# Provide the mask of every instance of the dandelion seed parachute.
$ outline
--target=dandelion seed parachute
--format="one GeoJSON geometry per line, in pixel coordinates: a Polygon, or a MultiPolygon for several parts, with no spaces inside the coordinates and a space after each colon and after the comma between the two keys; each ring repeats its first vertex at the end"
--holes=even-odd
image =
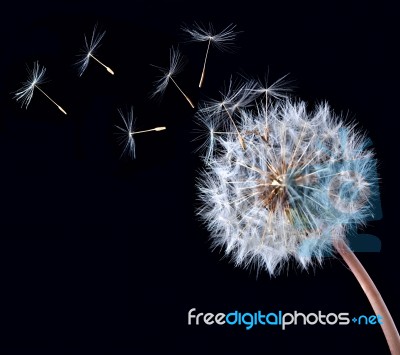
{"type": "Polygon", "coordinates": [[[190,38],[190,41],[199,42],[208,42],[207,48],[203,64],[203,67],[199,84],[201,88],[204,80],[207,61],[210,48],[211,45],[214,46],[221,51],[224,51],[232,47],[236,38],[237,32],[233,30],[235,29],[236,25],[231,24],[218,33],[216,32],[211,23],[208,26],[208,28],[198,23],[194,23],[193,28],[185,26],[182,27],[182,30],[188,34],[190,38]]]}
{"type": "Polygon", "coordinates": [[[169,67],[165,68],[153,65],[155,67],[159,69],[163,74],[159,79],[154,82],[154,90],[149,97],[153,98],[157,96],[162,97],[170,81],[170,79],[179,91],[185,98],[192,108],[195,107],[190,99],[183,91],[174,79],[173,76],[177,75],[183,70],[184,64],[183,58],[179,50],[172,47],[170,49],[170,60],[169,67]]]}
{"type": "Polygon", "coordinates": [[[124,146],[121,156],[126,154],[133,159],[136,159],[136,147],[134,138],[132,132],[134,132],[134,128],[136,119],[133,112],[133,107],[125,114],[122,109],[118,110],[123,122],[123,126],[116,125],[118,132],[117,134],[119,143],[124,146]]]}
{"type": "Polygon", "coordinates": [[[97,33],[97,25],[93,28],[92,36],[89,42],[85,34],[85,44],[81,55],[81,59],[75,64],[78,66],[79,76],[81,76],[87,68],[91,57],[98,63],[104,67],[110,74],[114,75],[114,71],[103,63],[97,58],[94,55],[95,51],[100,45],[100,43],[106,32],[97,33]]]}
{"type": "Polygon", "coordinates": [[[205,26],[196,22],[195,22],[191,29],[189,26],[182,26],[182,30],[187,33],[190,37],[190,41],[201,42],[205,42],[209,41],[216,47],[221,51],[226,51],[234,45],[238,32],[235,31],[236,25],[230,24],[221,31],[216,33],[216,31],[211,23],[208,24],[208,28],[205,26]]]}
{"type": "Polygon", "coordinates": [[[128,154],[132,159],[136,159],[136,146],[134,138],[135,135],[150,132],[157,132],[165,130],[166,128],[165,126],[157,127],[150,129],[143,130],[139,131],[135,131],[135,123],[136,119],[133,112],[133,106],[126,114],[120,108],[118,111],[122,119],[124,124],[122,127],[117,125],[115,127],[119,130],[118,135],[118,140],[120,144],[124,146],[123,151],[121,155],[128,154]]]}
{"type": "Polygon", "coordinates": [[[39,90],[43,95],[55,105],[56,105],[58,109],[66,115],[66,111],[59,105],[48,95],[38,86],[45,82],[45,77],[46,67],[40,66],[38,61],[35,61],[32,70],[27,66],[28,76],[28,80],[24,82],[22,87],[14,93],[14,97],[17,101],[21,101],[23,108],[24,104],[26,108],[27,108],[31,101],[35,88],[39,90]]]}
{"type": "Polygon", "coordinates": [[[39,65],[38,61],[35,61],[32,70],[27,68],[28,73],[28,77],[27,81],[23,82],[23,87],[16,92],[15,93],[14,97],[17,101],[21,101],[22,107],[25,105],[26,109],[27,108],[33,96],[34,90],[36,85],[42,84],[45,80],[45,76],[46,68],[39,65]]]}

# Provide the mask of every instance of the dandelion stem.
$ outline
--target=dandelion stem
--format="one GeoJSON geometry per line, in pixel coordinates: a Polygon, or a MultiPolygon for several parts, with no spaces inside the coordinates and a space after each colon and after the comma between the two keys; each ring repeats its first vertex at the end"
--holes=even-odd
{"type": "Polygon", "coordinates": [[[35,85],[35,89],[36,88],[48,98],[52,103],[58,107],[58,109],[66,115],[67,115],[66,111],[51,98],[42,90],[39,86],[35,85]]]}
{"type": "Polygon", "coordinates": [[[131,135],[135,135],[136,134],[149,132],[154,131],[161,131],[166,129],[166,127],[156,127],[156,128],[145,130],[140,131],[136,131],[130,132],[131,135]]]}
{"type": "Polygon", "coordinates": [[[206,52],[204,61],[203,66],[203,68],[199,84],[199,88],[201,88],[204,80],[206,64],[208,57],[209,50],[211,42],[211,37],[208,41],[207,51],[206,52]]]}
{"type": "Polygon", "coordinates": [[[390,313],[386,305],[374,283],[363,266],[355,255],[346,244],[344,241],[340,240],[335,243],[335,247],[354,275],[364,291],[375,313],[383,317],[382,329],[392,355],[400,355],[400,337],[390,313]]]}
{"type": "Polygon", "coordinates": [[[178,89],[188,102],[193,109],[194,107],[194,106],[192,102],[189,98],[182,90],[175,81],[172,77],[171,75],[170,78],[175,85],[178,89]]]}
{"type": "Polygon", "coordinates": [[[110,74],[114,75],[114,71],[110,68],[104,64],[94,56],[90,53],[89,54],[90,56],[105,68],[106,68],[106,69],[110,74]]]}

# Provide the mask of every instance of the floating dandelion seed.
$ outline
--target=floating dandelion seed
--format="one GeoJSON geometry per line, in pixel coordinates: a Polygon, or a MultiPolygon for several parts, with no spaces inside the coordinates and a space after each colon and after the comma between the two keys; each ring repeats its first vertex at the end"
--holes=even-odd
{"type": "Polygon", "coordinates": [[[155,67],[159,69],[163,74],[159,79],[154,82],[155,89],[151,96],[154,97],[158,95],[162,96],[166,89],[170,79],[174,84],[190,105],[193,109],[194,107],[192,102],[189,98],[177,84],[173,77],[178,74],[182,71],[184,65],[182,56],[178,49],[174,49],[173,46],[170,50],[170,63],[169,68],[164,68],[153,65],[155,67]]]}
{"type": "Polygon", "coordinates": [[[93,54],[98,47],[100,46],[100,42],[104,36],[106,32],[104,31],[101,33],[96,33],[97,25],[93,29],[92,37],[89,43],[85,34],[85,45],[83,51],[82,58],[76,64],[79,68],[79,76],[83,76],[82,75],[88,66],[91,57],[92,58],[106,69],[110,74],[114,75],[114,71],[103,63],[97,58],[93,54]]]}
{"type": "Polygon", "coordinates": [[[203,64],[203,67],[199,84],[200,89],[201,88],[204,80],[206,67],[210,46],[213,45],[218,49],[222,51],[226,50],[234,44],[234,41],[238,32],[234,31],[236,25],[231,24],[224,29],[220,32],[216,33],[212,25],[213,24],[209,24],[208,29],[199,24],[195,23],[192,29],[185,26],[181,29],[190,35],[192,41],[201,42],[207,42],[207,48],[203,64]]]}
{"type": "Polygon", "coordinates": [[[157,132],[167,129],[164,126],[140,131],[135,131],[135,123],[136,119],[133,113],[133,106],[130,110],[126,115],[120,108],[118,111],[124,123],[123,127],[116,125],[120,132],[118,132],[118,139],[120,144],[125,146],[121,155],[127,153],[132,159],[136,159],[136,148],[135,144],[134,135],[153,131],[157,132]]]}
{"type": "MultiPolygon", "coordinates": [[[[271,276],[276,275],[289,260],[295,260],[305,270],[315,261],[321,264],[323,257],[337,251],[349,266],[364,290],[375,312],[385,318],[382,328],[393,354],[400,354],[400,338],[391,316],[378,291],[369,276],[347,244],[346,232],[363,224],[373,216],[373,200],[378,194],[376,166],[373,152],[366,137],[357,131],[355,125],[347,125],[340,116],[336,116],[326,104],[321,104],[312,112],[307,112],[305,102],[296,102],[276,92],[275,96],[281,99],[269,103],[265,101],[251,106],[247,91],[254,92],[254,98],[259,97],[259,91],[249,90],[245,86],[229,95],[227,111],[239,102],[246,103],[243,108],[236,108],[234,112],[237,123],[234,127],[225,126],[228,134],[221,136],[215,135],[207,143],[213,146],[219,144],[216,151],[212,146],[204,158],[207,166],[198,180],[199,197],[202,204],[197,213],[208,227],[215,247],[222,247],[238,266],[254,266],[267,270],[271,276]]],[[[214,127],[216,118],[221,117],[221,105],[205,105],[199,116],[203,124],[214,127]]]]}
{"type": "Polygon", "coordinates": [[[22,88],[15,92],[14,98],[18,101],[22,101],[22,108],[25,104],[26,109],[27,108],[33,96],[35,88],[39,90],[43,94],[55,105],[56,105],[58,109],[66,115],[66,111],[59,105],[40,88],[39,85],[45,83],[45,76],[46,68],[39,65],[38,61],[35,61],[32,70],[27,67],[28,75],[29,73],[28,80],[24,82],[22,88]]]}

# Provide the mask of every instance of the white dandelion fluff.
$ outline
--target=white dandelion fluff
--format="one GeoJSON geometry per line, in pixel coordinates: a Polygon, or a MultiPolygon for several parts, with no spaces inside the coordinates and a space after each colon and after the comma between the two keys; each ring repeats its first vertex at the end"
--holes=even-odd
{"type": "Polygon", "coordinates": [[[173,77],[180,73],[184,66],[183,58],[179,50],[172,47],[170,49],[170,54],[169,67],[165,68],[153,65],[155,67],[159,69],[163,74],[159,79],[154,82],[154,90],[151,95],[151,97],[162,96],[168,86],[170,79],[176,87],[188,102],[193,109],[195,107],[189,97],[185,94],[174,79],[173,77]]]}
{"type": "Polygon", "coordinates": [[[190,41],[203,42],[207,42],[207,48],[203,64],[203,67],[199,84],[201,88],[204,80],[207,61],[210,48],[211,45],[214,46],[221,51],[225,51],[233,46],[238,32],[234,31],[236,25],[232,24],[229,25],[220,32],[218,34],[211,23],[208,26],[208,28],[195,22],[192,29],[186,26],[182,26],[182,30],[190,36],[190,41]]]}
{"type": "Polygon", "coordinates": [[[136,146],[134,136],[137,134],[145,133],[154,131],[156,132],[165,130],[167,127],[163,126],[150,129],[138,131],[135,131],[135,125],[136,119],[134,116],[133,107],[131,107],[129,111],[125,113],[122,109],[117,109],[123,121],[123,125],[121,126],[116,125],[116,127],[119,131],[118,132],[118,140],[120,144],[124,146],[121,156],[126,154],[133,159],[136,159],[136,146]]]}
{"type": "Polygon", "coordinates": [[[263,111],[267,119],[268,106],[271,99],[285,99],[288,97],[288,93],[292,90],[289,86],[289,82],[286,78],[288,74],[273,82],[270,86],[267,82],[269,81],[267,79],[261,80],[260,79],[256,80],[250,80],[254,82],[254,86],[248,89],[254,94],[254,97],[263,96],[264,100],[263,105],[260,106],[263,111]]]}
{"type": "Polygon", "coordinates": [[[116,125],[116,127],[119,131],[118,136],[119,143],[124,146],[121,156],[127,153],[132,159],[136,159],[136,150],[135,141],[132,132],[134,131],[134,127],[136,119],[133,113],[133,107],[132,109],[126,113],[123,112],[122,109],[117,109],[121,117],[123,122],[123,126],[116,125]]]}
{"type": "Polygon", "coordinates": [[[221,99],[219,100],[210,100],[202,104],[196,115],[200,118],[200,122],[209,122],[213,121],[223,130],[231,134],[233,133],[229,131],[233,128],[243,149],[245,149],[245,145],[243,137],[238,128],[235,122],[236,116],[240,110],[253,104],[256,97],[257,97],[256,88],[257,83],[251,80],[244,83],[240,83],[234,82],[231,77],[228,85],[224,90],[220,91],[221,99]]]}
{"type": "Polygon", "coordinates": [[[376,181],[373,152],[365,148],[366,139],[356,131],[354,126],[345,126],[340,117],[334,115],[326,104],[321,105],[312,113],[307,112],[305,103],[287,99],[269,108],[269,123],[267,128],[264,117],[256,109],[255,114],[243,108],[237,111],[237,129],[244,142],[240,142],[239,135],[226,135],[222,138],[214,137],[220,148],[212,158],[208,156],[208,166],[205,178],[200,180],[200,195],[204,205],[200,212],[201,217],[207,222],[215,244],[223,246],[232,256],[237,265],[248,265],[253,262],[267,269],[272,276],[291,258],[296,259],[305,269],[314,259],[320,261],[331,249],[334,240],[344,239],[347,226],[362,224],[373,211],[368,201],[374,192],[376,181]]]}
{"type": "Polygon", "coordinates": [[[94,55],[95,51],[100,45],[100,43],[106,32],[97,33],[97,25],[93,28],[92,36],[89,42],[85,34],[84,36],[85,40],[85,44],[81,55],[81,59],[75,64],[78,66],[79,76],[81,76],[87,68],[91,58],[104,67],[110,74],[114,75],[114,71],[103,63],[97,58],[94,55]]]}
{"type": "Polygon", "coordinates": [[[14,97],[17,101],[21,101],[23,108],[24,104],[26,108],[27,108],[32,99],[35,88],[37,89],[48,99],[55,105],[56,105],[59,110],[65,114],[67,114],[65,110],[43,91],[39,86],[45,82],[45,75],[46,69],[44,66],[40,66],[38,61],[35,61],[31,70],[28,66],[27,69],[28,73],[28,77],[27,81],[23,82],[23,86],[18,90],[14,93],[14,97]]]}

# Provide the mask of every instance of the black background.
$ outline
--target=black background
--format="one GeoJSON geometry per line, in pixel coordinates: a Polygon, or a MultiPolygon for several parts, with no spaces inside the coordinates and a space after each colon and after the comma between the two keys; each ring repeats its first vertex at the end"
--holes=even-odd
{"type": "Polygon", "coordinates": [[[266,273],[235,268],[218,250],[211,251],[207,232],[195,217],[196,196],[195,179],[201,164],[195,153],[193,111],[173,86],[169,86],[161,103],[148,99],[158,72],[148,64],[167,65],[169,46],[179,44],[188,61],[185,69],[176,79],[196,103],[208,97],[215,98],[230,76],[240,74],[263,77],[269,72],[270,83],[288,73],[296,95],[312,105],[327,100],[336,111],[359,123],[372,139],[379,162],[383,219],[369,223],[364,232],[377,236],[382,242],[381,253],[357,253],[377,285],[396,322],[400,323],[397,213],[395,202],[399,197],[394,163],[398,161],[398,132],[393,122],[398,120],[397,65],[394,54],[396,46],[396,10],[385,2],[373,6],[364,2],[242,2],[134,1],[127,5],[120,2],[23,2],[8,3],[8,11],[3,8],[1,21],[0,140],[1,181],[0,254],[1,272],[0,353],[105,354],[301,353],[316,354],[388,353],[383,333],[378,326],[293,326],[284,331],[274,327],[256,327],[247,332],[243,327],[187,326],[187,312],[193,307],[199,312],[263,311],[348,312],[352,315],[372,314],[372,309],[357,282],[339,258],[326,258],[323,266],[304,272],[293,266],[272,280],[266,273]],[[213,23],[218,30],[234,22],[240,32],[236,54],[210,51],[208,70],[203,89],[197,88],[205,47],[201,43],[185,44],[180,25],[194,22],[213,23]],[[116,141],[114,125],[120,123],[117,108],[134,107],[139,130],[165,124],[167,131],[137,137],[137,160],[121,155],[121,148],[116,141]],[[48,82],[41,87],[69,113],[66,117],[37,90],[27,111],[11,95],[26,78],[25,65],[31,66],[36,59],[47,68],[48,82]],[[97,53],[99,58],[116,72],[114,77],[92,61],[81,78],[73,66],[82,47],[84,33],[89,35],[96,23],[107,32],[97,53]]]}

